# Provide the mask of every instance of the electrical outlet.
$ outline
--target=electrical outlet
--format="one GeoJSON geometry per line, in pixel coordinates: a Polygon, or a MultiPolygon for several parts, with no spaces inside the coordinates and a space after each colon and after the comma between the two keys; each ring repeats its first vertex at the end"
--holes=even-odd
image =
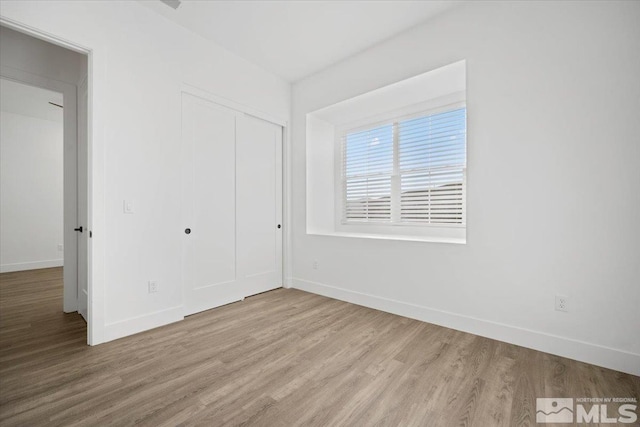
{"type": "Polygon", "coordinates": [[[318,270],[319,268],[319,264],[318,260],[314,260],[312,265],[314,270],[318,270]]]}
{"type": "Polygon", "coordinates": [[[156,281],[149,281],[148,284],[148,293],[157,293],[158,291],[158,286],[156,281]]]}
{"type": "Polygon", "coordinates": [[[569,298],[565,296],[557,295],[556,294],[555,301],[555,310],[557,311],[568,312],[569,310],[569,298]]]}
{"type": "Polygon", "coordinates": [[[60,252],[64,251],[63,250],[63,244],[58,244],[57,246],[57,250],[60,252]]]}

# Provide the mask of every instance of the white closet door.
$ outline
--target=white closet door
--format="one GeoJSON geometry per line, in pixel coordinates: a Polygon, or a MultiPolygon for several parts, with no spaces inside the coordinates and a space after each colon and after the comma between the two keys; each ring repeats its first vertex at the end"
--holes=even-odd
{"type": "Polygon", "coordinates": [[[185,314],[188,315],[239,300],[245,296],[236,281],[235,156],[236,124],[238,113],[215,104],[183,93],[182,137],[183,151],[183,224],[184,228],[183,267],[185,314]]]}
{"type": "Polygon", "coordinates": [[[183,93],[182,103],[183,193],[183,240],[183,269],[185,316],[239,300],[248,296],[282,286],[282,228],[277,226],[282,225],[282,127],[251,117],[211,102],[183,93]]]}
{"type": "Polygon", "coordinates": [[[243,116],[239,121],[236,148],[236,184],[238,281],[246,296],[282,287],[282,127],[250,116],[243,116]]]}

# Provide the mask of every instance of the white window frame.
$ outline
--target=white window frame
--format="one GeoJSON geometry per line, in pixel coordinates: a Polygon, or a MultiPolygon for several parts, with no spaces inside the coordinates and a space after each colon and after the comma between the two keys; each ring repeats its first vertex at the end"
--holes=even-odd
{"type": "MultiPolygon", "coordinates": [[[[391,181],[392,190],[391,195],[391,207],[392,217],[391,222],[344,221],[343,217],[345,198],[345,191],[343,179],[343,138],[348,134],[416,118],[440,113],[466,107],[465,91],[453,94],[384,114],[336,127],[335,135],[335,229],[339,234],[355,237],[388,238],[398,238],[410,240],[422,240],[438,242],[461,243],[466,243],[466,208],[467,168],[464,172],[463,183],[463,224],[426,224],[399,222],[400,202],[400,181],[398,147],[398,137],[394,135],[394,166],[391,181]]],[[[397,125],[394,125],[394,134],[397,132],[397,125]]]]}

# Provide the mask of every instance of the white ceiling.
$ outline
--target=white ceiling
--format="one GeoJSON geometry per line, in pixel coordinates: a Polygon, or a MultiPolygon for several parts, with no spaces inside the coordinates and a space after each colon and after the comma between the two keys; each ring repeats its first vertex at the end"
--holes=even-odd
{"type": "Polygon", "coordinates": [[[0,79],[0,107],[2,111],[63,123],[63,109],[49,104],[50,101],[63,106],[63,94],[54,92],[4,79],[0,79]]]}
{"type": "Polygon", "coordinates": [[[460,3],[452,1],[206,1],[184,0],[177,11],[156,0],[140,2],[173,21],[218,44],[230,51],[292,82],[299,80],[427,20],[438,14],[460,3]]]}

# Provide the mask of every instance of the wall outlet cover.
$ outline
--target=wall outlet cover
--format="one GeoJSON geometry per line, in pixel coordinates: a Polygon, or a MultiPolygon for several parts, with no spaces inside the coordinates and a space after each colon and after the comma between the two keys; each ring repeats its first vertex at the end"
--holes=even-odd
{"type": "Polygon", "coordinates": [[[156,281],[149,281],[148,284],[148,293],[157,293],[158,291],[158,286],[156,281]]]}
{"type": "Polygon", "coordinates": [[[569,310],[569,300],[568,296],[556,295],[555,300],[555,308],[557,311],[568,312],[569,310]]]}

